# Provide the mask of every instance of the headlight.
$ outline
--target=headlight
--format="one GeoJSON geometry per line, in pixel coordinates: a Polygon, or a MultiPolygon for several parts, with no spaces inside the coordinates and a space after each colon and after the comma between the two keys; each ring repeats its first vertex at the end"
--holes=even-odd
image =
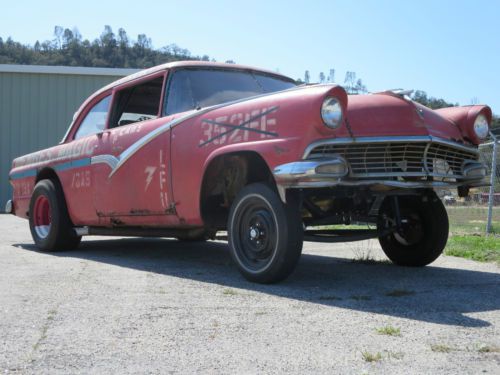
{"type": "Polygon", "coordinates": [[[341,125],[343,116],[342,108],[338,99],[334,97],[327,97],[324,101],[321,108],[321,116],[326,126],[327,126],[333,129],[337,128],[341,125]]]}
{"type": "Polygon", "coordinates": [[[476,119],[473,126],[476,136],[481,140],[483,140],[487,138],[489,131],[489,126],[486,118],[483,114],[479,114],[476,119]]]}

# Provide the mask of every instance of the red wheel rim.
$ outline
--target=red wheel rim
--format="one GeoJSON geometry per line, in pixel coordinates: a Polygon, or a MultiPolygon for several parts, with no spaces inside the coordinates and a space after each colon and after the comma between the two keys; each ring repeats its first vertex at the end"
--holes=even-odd
{"type": "Polygon", "coordinates": [[[47,237],[49,233],[51,225],[51,213],[50,202],[46,196],[39,196],[35,202],[33,216],[34,229],[38,237],[42,239],[47,237]]]}

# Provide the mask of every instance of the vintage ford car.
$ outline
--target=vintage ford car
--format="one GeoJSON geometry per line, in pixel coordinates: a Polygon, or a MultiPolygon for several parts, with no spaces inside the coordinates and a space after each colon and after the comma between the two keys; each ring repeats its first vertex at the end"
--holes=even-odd
{"type": "Polygon", "coordinates": [[[121,79],[99,90],[84,102],[59,145],[14,159],[10,176],[14,198],[7,203],[7,211],[28,220],[34,241],[42,251],[74,249],[84,235],[152,236],[169,237],[192,241],[213,238],[218,230],[227,230],[231,255],[239,270],[249,280],[266,283],[282,280],[292,272],[298,261],[304,240],[334,242],[378,238],[385,253],[396,265],[423,266],[434,261],[442,252],[448,237],[448,215],[435,190],[457,188],[459,195],[466,196],[471,187],[483,185],[487,168],[478,160],[478,144],[487,137],[492,115],[489,107],[479,105],[432,110],[410,100],[404,92],[390,91],[367,95],[348,95],[342,87],[335,85],[298,85],[291,79],[273,72],[243,66],[189,61],[161,65],[121,79]],[[332,224],[369,223],[372,230],[334,230],[332,224]]]}

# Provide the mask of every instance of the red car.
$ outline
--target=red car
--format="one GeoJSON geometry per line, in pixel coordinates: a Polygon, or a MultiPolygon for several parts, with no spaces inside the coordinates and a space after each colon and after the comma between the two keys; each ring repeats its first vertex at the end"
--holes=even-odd
{"type": "Polygon", "coordinates": [[[488,136],[492,113],[488,106],[455,107],[434,111],[408,99],[403,92],[391,91],[374,94],[348,96],[342,87],[335,85],[297,85],[294,80],[273,72],[243,66],[190,61],[161,65],[121,79],[99,90],[84,102],[59,145],[14,159],[10,176],[14,197],[7,205],[7,211],[28,219],[34,242],[43,251],[74,249],[84,235],[150,236],[171,237],[191,241],[213,238],[218,230],[227,230],[231,255],[242,274],[249,280],[266,283],[282,280],[292,272],[298,261],[304,240],[330,242],[378,238],[385,253],[396,265],[423,266],[433,262],[441,253],[449,237],[447,213],[434,189],[457,187],[459,196],[467,196],[470,187],[484,185],[486,167],[478,161],[477,145],[488,136]],[[351,223],[372,223],[374,230],[316,229],[351,223]]]}

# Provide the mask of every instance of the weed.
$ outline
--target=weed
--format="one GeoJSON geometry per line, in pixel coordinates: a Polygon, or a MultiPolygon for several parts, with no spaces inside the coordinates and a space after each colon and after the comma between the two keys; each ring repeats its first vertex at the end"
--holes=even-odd
{"type": "Polygon", "coordinates": [[[233,296],[238,294],[238,292],[233,289],[229,288],[225,288],[227,289],[224,289],[222,293],[225,295],[228,295],[233,296]]]}
{"type": "Polygon", "coordinates": [[[446,345],[442,344],[433,344],[435,345],[431,345],[431,349],[433,352],[448,353],[452,351],[453,349],[450,347],[446,345]]]}
{"type": "Polygon", "coordinates": [[[404,358],[404,353],[402,352],[396,352],[386,351],[388,359],[389,358],[395,359],[399,360],[404,358]]]}
{"type": "Polygon", "coordinates": [[[376,331],[378,334],[392,336],[401,336],[400,328],[396,328],[392,326],[384,326],[386,327],[377,328],[376,331]]]}
{"type": "Polygon", "coordinates": [[[491,346],[485,345],[487,346],[481,346],[478,350],[478,352],[483,353],[492,353],[490,352],[499,353],[500,351],[500,347],[495,346],[491,346]]]}
{"type": "Polygon", "coordinates": [[[365,351],[361,353],[364,361],[369,362],[376,362],[381,360],[382,358],[382,357],[381,353],[378,352],[374,354],[366,351],[365,351]]]}

